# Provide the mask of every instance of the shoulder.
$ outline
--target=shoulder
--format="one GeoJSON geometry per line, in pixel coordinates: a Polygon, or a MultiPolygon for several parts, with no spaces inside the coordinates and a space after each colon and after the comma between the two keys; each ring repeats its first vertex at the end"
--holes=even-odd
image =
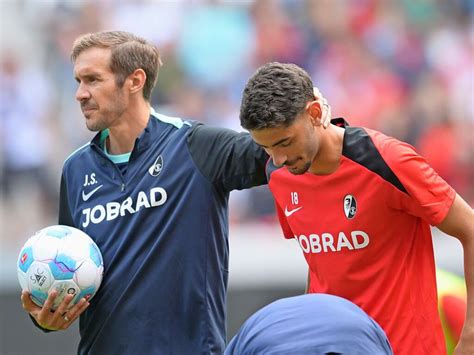
{"type": "Polygon", "coordinates": [[[188,148],[191,156],[196,166],[208,180],[220,186],[227,191],[252,187],[266,183],[265,171],[265,167],[268,157],[263,149],[256,144],[247,132],[237,132],[227,128],[208,126],[201,123],[193,122],[188,132],[187,139],[188,148]]]}
{"type": "Polygon", "coordinates": [[[237,137],[241,136],[250,138],[249,134],[245,132],[237,132],[227,128],[211,126],[204,124],[200,122],[193,121],[189,121],[190,127],[188,137],[189,142],[210,142],[207,140],[218,140],[223,141],[235,139],[237,137]]]}
{"type": "Polygon", "coordinates": [[[362,127],[347,127],[344,138],[343,152],[346,155],[352,156],[358,160],[362,159],[365,154],[369,153],[376,154],[375,149],[382,157],[390,157],[404,151],[411,152],[415,152],[414,148],[410,145],[395,138],[386,135],[378,131],[362,127]]]}
{"type": "MultiPolygon", "coordinates": [[[[427,172],[427,170],[432,170],[425,158],[420,155],[412,145],[374,130],[365,129],[383,160],[384,160],[390,169],[399,177],[402,182],[404,181],[404,175],[411,176],[411,174],[417,174],[421,171],[427,172]]],[[[432,173],[427,174],[423,173],[422,176],[428,176],[432,173]]]]}
{"type": "Polygon", "coordinates": [[[187,136],[187,142],[191,152],[196,152],[200,154],[209,151],[210,154],[219,156],[224,154],[225,155],[231,152],[238,151],[243,151],[250,149],[257,151],[259,148],[251,138],[248,132],[238,132],[227,128],[211,126],[198,122],[190,122],[190,127],[187,136]]]}
{"type": "Polygon", "coordinates": [[[408,144],[377,131],[361,127],[347,127],[345,131],[342,154],[347,158],[357,163],[381,177],[403,192],[407,192],[394,171],[404,159],[407,155],[414,154],[414,149],[408,144]]]}
{"type": "Polygon", "coordinates": [[[62,167],[66,168],[72,164],[76,161],[80,160],[85,155],[89,154],[91,147],[90,148],[91,143],[89,142],[73,151],[65,160],[62,167]]]}
{"type": "Polygon", "coordinates": [[[163,123],[171,125],[179,129],[185,127],[191,127],[192,125],[192,121],[183,120],[182,118],[171,116],[156,112],[153,108],[150,108],[150,114],[159,121],[163,123]]]}
{"type": "Polygon", "coordinates": [[[382,155],[388,159],[392,159],[397,156],[401,153],[418,155],[414,147],[407,143],[390,136],[388,136],[378,131],[365,128],[365,130],[375,145],[382,155]]]}

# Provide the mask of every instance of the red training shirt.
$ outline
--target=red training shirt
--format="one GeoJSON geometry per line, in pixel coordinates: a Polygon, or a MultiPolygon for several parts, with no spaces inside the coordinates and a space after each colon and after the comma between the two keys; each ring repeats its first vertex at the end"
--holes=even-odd
{"type": "Polygon", "coordinates": [[[437,225],[442,222],[454,200],[456,193],[427,163],[410,145],[369,129],[346,126],[340,167],[334,173],[325,176],[306,173],[295,177],[284,167],[277,168],[270,161],[267,167],[270,188],[275,198],[278,215],[285,237],[297,239],[309,266],[310,272],[310,293],[326,293],[343,297],[357,304],[379,323],[385,331],[396,354],[445,354],[445,343],[438,313],[434,257],[430,225],[437,225]]]}

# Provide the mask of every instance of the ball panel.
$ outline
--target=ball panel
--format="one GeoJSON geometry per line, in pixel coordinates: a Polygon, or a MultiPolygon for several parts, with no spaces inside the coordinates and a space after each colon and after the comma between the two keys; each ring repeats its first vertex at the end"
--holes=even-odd
{"type": "Polygon", "coordinates": [[[87,239],[80,235],[76,234],[73,234],[63,239],[63,244],[61,250],[63,254],[66,254],[77,261],[81,261],[89,257],[89,250],[91,242],[89,238],[87,239]]]}
{"type": "Polygon", "coordinates": [[[22,290],[27,290],[28,292],[28,282],[26,273],[19,269],[18,268],[17,273],[19,282],[22,290]]]}
{"type": "Polygon", "coordinates": [[[45,292],[37,290],[33,289],[35,290],[31,290],[31,298],[34,303],[40,307],[42,307],[46,300],[48,296],[49,295],[45,292]]]}
{"type": "Polygon", "coordinates": [[[102,281],[104,269],[105,268],[101,265],[98,269],[97,274],[97,276],[94,282],[96,288],[98,289],[102,281]]]}
{"type": "Polygon", "coordinates": [[[33,262],[34,260],[33,255],[33,251],[31,246],[27,246],[22,249],[19,256],[18,263],[18,268],[24,272],[25,274],[33,262]]]}
{"type": "Polygon", "coordinates": [[[90,243],[92,244],[89,244],[90,249],[89,252],[89,256],[93,261],[97,267],[103,265],[102,255],[101,254],[99,249],[95,243],[90,243]]]}
{"type": "MultiPolygon", "coordinates": [[[[53,310],[57,308],[63,300],[66,295],[70,294],[75,295],[80,292],[80,288],[79,287],[74,281],[70,280],[66,280],[64,281],[55,281],[52,286],[51,289],[55,289],[58,293],[56,298],[54,302],[53,303],[52,308],[53,310]]],[[[68,305],[68,309],[72,307],[75,303],[76,302],[72,302],[68,305]]]]}
{"type": "Polygon", "coordinates": [[[81,288],[85,288],[89,286],[94,285],[98,274],[99,270],[93,261],[89,260],[85,260],[78,268],[75,273],[74,278],[76,282],[81,288]]]}
{"type": "Polygon", "coordinates": [[[34,261],[26,273],[30,292],[33,292],[34,290],[43,292],[47,293],[53,281],[53,277],[47,264],[38,261],[34,261]]]}
{"type": "Polygon", "coordinates": [[[41,232],[37,232],[27,240],[24,245],[23,248],[25,248],[29,246],[32,246],[41,235],[41,232]]]}
{"type": "Polygon", "coordinates": [[[45,235],[41,235],[34,243],[32,246],[33,254],[35,260],[48,261],[52,260],[56,257],[58,249],[60,249],[62,243],[60,239],[51,236],[45,235]]]}
{"type": "Polygon", "coordinates": [[[60,239],[64,238],[68,235],[72,234],[72,229],[66,226],[59,225],[55,226],[48,227],[42,230],[46,235],[60,239]]]}
{"type": "Polygon", "coordinates": [[[59,254],[54,260],[49,262],[48,264],[51,270],[53,277],[57,280],[66,280],[74,278],[74,274],[76,267],[76,261],[68,256],[69,255],[59,254]]]}

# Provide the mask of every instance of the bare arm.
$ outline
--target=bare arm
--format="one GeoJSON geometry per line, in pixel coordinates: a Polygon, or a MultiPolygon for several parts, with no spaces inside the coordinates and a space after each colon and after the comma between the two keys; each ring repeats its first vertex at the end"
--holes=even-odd
{"type": "Polygon", "coordinates": [[[455,355],[468,354],[472,354],[474,347],[474,210],[457,194],[455,200],[443,222],[437,226],[442,231],[458,239],[461,243],[463,247],[464,257],[464,268],[467,292],[467,301],[466,318],[459,342],[455,350],[455,355]]]}
{"type": "Polygon", "coordinates": [[[310,271],[308,267],[307,280],[307,282],[305,290],[305,294],[309,293],[310,283],[310,271]]]}

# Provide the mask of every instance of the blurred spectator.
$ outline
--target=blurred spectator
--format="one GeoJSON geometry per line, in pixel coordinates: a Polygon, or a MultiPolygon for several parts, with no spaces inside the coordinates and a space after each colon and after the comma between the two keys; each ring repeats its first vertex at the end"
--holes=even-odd
{"type": "MultiPolygon", "coordinates": [[[[91,134],[83,128],[82,116],[74,97],[76,86],[69,57],[73,39],[81,33],[109,29],[128,30],[152,39],[160,48],[164,63],[158,78],[158,87],[152,100],[157,109],[168,114],[238,129],[238,116],[242,89],[248,78],[261,63],[272,61],[295,62],[307,70],[332,106],[334,116],[344,116],[353,125],[365,125],[413,144],[457,191],[474,205],[474,146],[472,136],[474,125],[474,105],[472,100],[474,77],[473,2],[468,0],[441,1],[379,0],[316,1],[266,0],[241,1],[207,0],[155,1],[150,0],[48,1],[0,1],[0,12],[2,25],[0,63],[0,155],[2,191],[1,211],[11,211],[12,201],[23,201],[26,191],[17,187],[22,186],[32,191],[29,202],[44,199],[40,209],[36,203],[17,205],[25,211],[42,211],[35,227],[55,219],[51,199],[57,189],[59,167],[68,154],[88,140],[91,134]]],[[[266,188],[232,195],[231,221],[237,223],[274,220],[272,198],[266,188]]],[[[27,228],[22,222],[13,223],[18,230],[27,228]]]]}
{"type": "Polygon", "coordinates": [[[253,27],[245,7],[224,3],[220,6],[211,4],[187,9],[185,21],[186,25],[181,33],[177,50],[179,54],[178,58],[186,73],[193,82],[198,82],[203,89],[216,89],[230,84],[240,73],[243,66],[249,65],[249,58],[254,46],[253,37],[253,27]]]}
{"type": "Polygon", "coordinates": [[[50,123],[51,101],[50,96],[51,88],[50,83],[39,68],[26,66],[21,58],[16,55],[14,51],[9,51],[0,57],[0,140],[1,186],[2,201],[8,208],[7,212],[14,216],[30,217],[28,212],[39,213],[43,219],[48,217],[54,213],[53,201],[56,197],[56,186],[52,187],[54,181],[48,173],[49,155],[54,146],[53,137],[50,133],[50,123]]]}
{"type": "Polygon", "coordinates": [[[282,7],[281,2],[269,0],[254,1],[251,11],[253,15],[253,21],[255,28],[255,38],[256,44],[254,52],[254,60],[252,64],[255,68],[269,61],[292,62],[299,64],[303,62],[304,39],[297,26],[290,19],[287,15],[286,9],[282,7]]]}

